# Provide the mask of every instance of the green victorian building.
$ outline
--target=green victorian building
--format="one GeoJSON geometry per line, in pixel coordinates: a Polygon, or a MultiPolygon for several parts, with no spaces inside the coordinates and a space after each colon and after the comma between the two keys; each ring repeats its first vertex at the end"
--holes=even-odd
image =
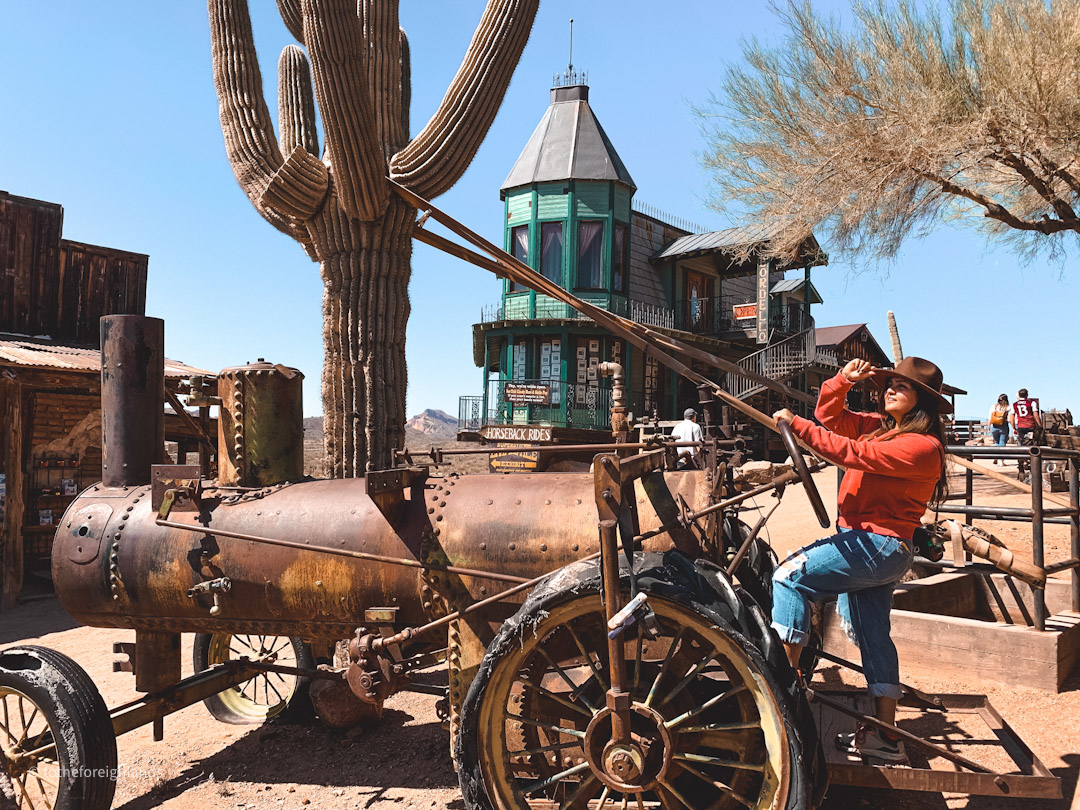
{"type": "MultiPolygon", "coordinates": [[[[812,238],[795,264],[782,266],[764,256],[769,229],[755,226],[702,233],[635,201],[636,184],[590,106],[588,86],[572,75],[551,90],[550,105],[502,186],[506,250],[555,283],[599,307],[669,333],[720,356],[810,393],[836,369],[837,356],[816,346],[811,306],[822,301],[810,281],[810,268],[827,263],[825,255],[812,238]]],[[[699,401],[696,389],[634,346],[630,346],[562,303],[505,280],[500,303],[487,309],[473,329],[474,361],[483,371],[483,393],[459,399],[459,438],[538,442],[594,440],[610,427],[611,383],[597,374],[598,363],[611,360],[624,366],[629,406],[635,420],[674,420],[699,401]]],[[[764,410],[780,404],[804,409],[740,378],[700,366],[729,391],[764,410]]]]}

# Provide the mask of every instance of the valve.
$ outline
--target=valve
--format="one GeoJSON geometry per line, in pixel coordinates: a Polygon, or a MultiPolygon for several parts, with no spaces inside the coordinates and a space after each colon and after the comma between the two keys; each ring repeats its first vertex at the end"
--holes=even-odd
{"type": "Polygon", "coordinates": [[[221,577],[216,579],[200,582],[195,585],[187,591],[187,596],[190,598],[205,594],[210,594],[213,599],[213,604],[209,612],[211,616],[218,616],[221,612],[221,606],[220,601],[221,595],[230,592],[231,588],[231,580],[227,577],[221,577]]]}

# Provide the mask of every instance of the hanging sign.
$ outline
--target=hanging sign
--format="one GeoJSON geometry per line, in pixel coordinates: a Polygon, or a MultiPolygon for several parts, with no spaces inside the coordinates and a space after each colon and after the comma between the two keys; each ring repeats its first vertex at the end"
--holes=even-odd
{"type": "Polygon", "coordinates": [[[757,316],[757,306],[753,303],[747,303],[749,304],[733,305],[733,319],[738,320],[754,320],[757,316]]]}
{"type": "Polygon", "coordinates": [[[504,388],[504,401],[510,402],[516,405],[527,404],[533,404],[546,405],[550,403],[550,385],[538,383],[507,382],[504,388]]]}
{"type": "Polygon", "coordinates": [[[491,425],[484,427],[479,433],[486,441],[507,442],[542,443],[552,441],[552,427],[539,427],[508,425],[491,425]]]}

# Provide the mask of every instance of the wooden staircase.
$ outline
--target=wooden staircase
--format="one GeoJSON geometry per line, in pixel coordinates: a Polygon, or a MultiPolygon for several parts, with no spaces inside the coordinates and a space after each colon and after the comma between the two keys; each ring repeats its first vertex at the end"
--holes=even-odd
{"type": "MultiPolygon", "coordinates": [[[[812,365],[840,368],[836,353],[817,348],[815,337],[815,328],[811,327],[773,344],[768,345],[738,361],[738,365],[746,370],[773,380],[784,381],[797,375],[812,365]]],[[[730,373],[727,376],[727,391],[742,400],[764,390],[763,386],[744,376],[730,373]]]]}

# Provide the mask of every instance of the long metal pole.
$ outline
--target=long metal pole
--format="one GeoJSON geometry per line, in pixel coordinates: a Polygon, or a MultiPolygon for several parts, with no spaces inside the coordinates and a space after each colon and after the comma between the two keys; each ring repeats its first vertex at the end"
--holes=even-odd
{"type": "MultiPolygon", "coordinates": [[[[612,711],[612,741],[616,743],[626,743],[630,741],[629,694],[627,690],[624,641],[621,634],[612,639],[609,633],[608,640],[610,687],[608,694],[608,706],[612,711]]],[[[602,520],[599,525],[601,556],[601,565],[603,576],[603,596],[606,620],[610,621],[621,608],[621,594],[619,574],[618,524],[617,520],[602,520]]]]}
{"type": "MultiPolygon", "coordinates": [[[[1033,563],[1040,568],[1044,567],[1044,517],[1042,485],[1042,459],[1038,447],[1031,447],[1030,452],[1030,476],[1032,491],[1032,549],[1033,563]]],[[[1034,618],[1035,628],[1040,631],[1044,630],[1046,615],[1045,594],[1043,589],[1034,589],[1034,618]]]]}
{"type": "Polygon", "coordinates": [[[496,572],[450,566],[433,565],[406,558],[398,558],[361,552],[345,549],[312,545],[220,529],[215,527],[195,525],[159,519],[154,522],[159,526],[224,537],[284,547],[302,551],[308,551],[352,558],[361,560],[443,572],[465,576],[490,579],[517,584],[530,582],[524,578],[496,572]]]}
{"type": "MultiPolygon", "coordinates": [[[[1080,461],[1074,458],[1069,459],[1070,501],[1073,508],[1078,510],[1078,514],[1071,516],[1071,559],[1080,559],[1080,461]]],[[[1072,594],[1071,607],[1074,612],[1080,612],[1080,571],[1074,568],[1071,575],[1071,588],[1072,594]]]]}

